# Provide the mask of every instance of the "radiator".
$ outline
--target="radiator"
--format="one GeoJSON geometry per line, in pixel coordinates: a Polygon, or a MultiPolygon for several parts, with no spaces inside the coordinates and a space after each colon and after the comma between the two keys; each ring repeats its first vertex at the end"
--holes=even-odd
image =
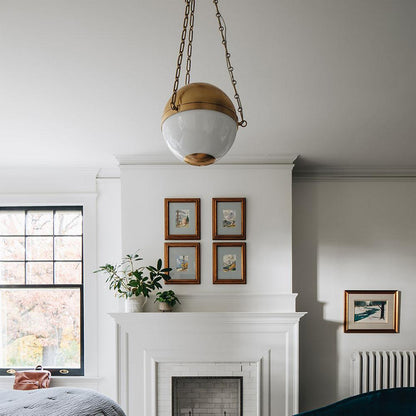
{"type": "Polygon", "coordinates": [[[352,367],[352,395],[378,390],[397,387],[416,387],[416,351],[362,351],[353,353],[351,361],[352,367]]]}

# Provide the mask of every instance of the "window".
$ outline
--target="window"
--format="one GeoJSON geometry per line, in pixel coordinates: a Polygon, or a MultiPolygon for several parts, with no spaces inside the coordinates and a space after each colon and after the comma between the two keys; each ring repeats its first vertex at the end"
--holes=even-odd
{"type": "Polygon", "coordinates": [[[83,375],[84,368],[83,357],[83,216],[82,207],[66,207],[38,207],[0,208],[0,332],[1,336],[0,355],[0,374],[5,374],[10,369],[32,368],[39,364],[51,371],[53,375],[83,375]]]}

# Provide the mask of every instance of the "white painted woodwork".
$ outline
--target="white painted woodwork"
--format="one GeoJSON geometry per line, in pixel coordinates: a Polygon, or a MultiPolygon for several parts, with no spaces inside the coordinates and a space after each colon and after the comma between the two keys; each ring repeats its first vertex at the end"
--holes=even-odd
{"type": "Polygon", "coordinates": [[[119,402],[130,416],[165,416],[157,412],[157,366],[161,363],[236,363],[249,362],[258,363],[259,368],[258,399],[258,414],[249,416],[290,416],[298,411],[298,322],[304,313],[231,313],[181,313],[139,313],[133,314],[121,313],[111,314],[118,324],[118,382],[119,402]]]}

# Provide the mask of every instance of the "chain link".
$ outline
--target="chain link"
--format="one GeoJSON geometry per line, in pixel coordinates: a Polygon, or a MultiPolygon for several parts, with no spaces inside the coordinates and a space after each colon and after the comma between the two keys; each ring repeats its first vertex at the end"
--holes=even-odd
{"type": "Polygon", "coordinates": [[[226,28],[225,21],[220,12],[218,6],[218,0],[213,0],[216,10],[216,15],[218,22],[219,26],[219,30],[222,38],[222,43],[224,47],[225,51],[226,64],[234,91],[234,97],[237,103],[237,109],[240,115],[241,120],[238,124],[242,127],[246,127],[247,122],[244,118],[242,105],[241,100],[236,87],[237,83],[233,73],[234,69],[231,64],[230,57],[231,55],[228,49],[226,34],[226,28]]]}
{"type": "Polygon", "coordinates": [[[189,20],[190,6],[190,2],[195,0],[185,0],[186,5],[185,6],[185,14],[183,22],[183,28],[181,36],[181,39],[177,61],[177,66],[175,74],[175,79],[173,88],[173,92],[170,106],[172,110],[176,111],[179,109],[176,105],[176,99],[180,76],[184,50],[187,31],[189,20]]]}
{"type": "Polygon", "coordinates": [[[194,22],[195,0],[190,0],[190,12],[189,25],[188,38],[187,53],[186,72],[185,81],[185,85],[189,85],[190,81],[191,64],[192,50],[193,34],[194,22]]]}
{"type": "MultiPolygon", "coordinates": [[[[194,22],[195,0],[185,0],[185,14],[183,22],[183,27],[180,44],[172,96],[170,106],[172,110],[177,111],[176,100],[180,77],[186,38],[188,34],[187,56],[185,82],[185,86],[190,83],[192,49],[194,22]]],[[[216,10],[216,15],[218,22],[223,45],[225,50],[225,54],[226,64],[234,91],[234,97],[237,103],[237,110],[240,115],[241,120],[238,124],[242,127],[246,126],[247,122],[244,118],[241,100],[236,87],[237,83],[233,73],[234,69],[231,64],[230,57],[231,55],[228,49],[226,33],[226,26],[225,21],[220,12],[218,6],[218,0],[213,0],[216,10]]]]}

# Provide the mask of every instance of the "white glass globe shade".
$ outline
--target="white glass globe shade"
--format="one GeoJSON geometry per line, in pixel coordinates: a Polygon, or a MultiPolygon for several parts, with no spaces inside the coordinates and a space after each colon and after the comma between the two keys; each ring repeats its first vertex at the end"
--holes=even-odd
{"type": "Polygon", "coordinates": [[[235,120],[222,112],[203,109],[196,109],[176,113],[165,120],[162,125],[162,134],[169,148],[176,157],[188,163],[197,165],[214,163],[226,154],[233,144],[236,136],[238,126],[235,120]],[[201,159],[205,155],[205,163],[198,163],[198,156],[191,155],[198,155],[201,159]]]}
{"type": "Polygon", "coordinates": [[[234,142],[238,125],[238,118],[234,107],[228,96],[220,89],[212,84],[204,83],[190,83],[179,89],[166,104],[162,116],[162,134],[170,150],[181,160],[191,165],[200,166],[212,164],[226,154],[234,142]],[[174,98],[175,104],[171,103],[174,98]]]}

